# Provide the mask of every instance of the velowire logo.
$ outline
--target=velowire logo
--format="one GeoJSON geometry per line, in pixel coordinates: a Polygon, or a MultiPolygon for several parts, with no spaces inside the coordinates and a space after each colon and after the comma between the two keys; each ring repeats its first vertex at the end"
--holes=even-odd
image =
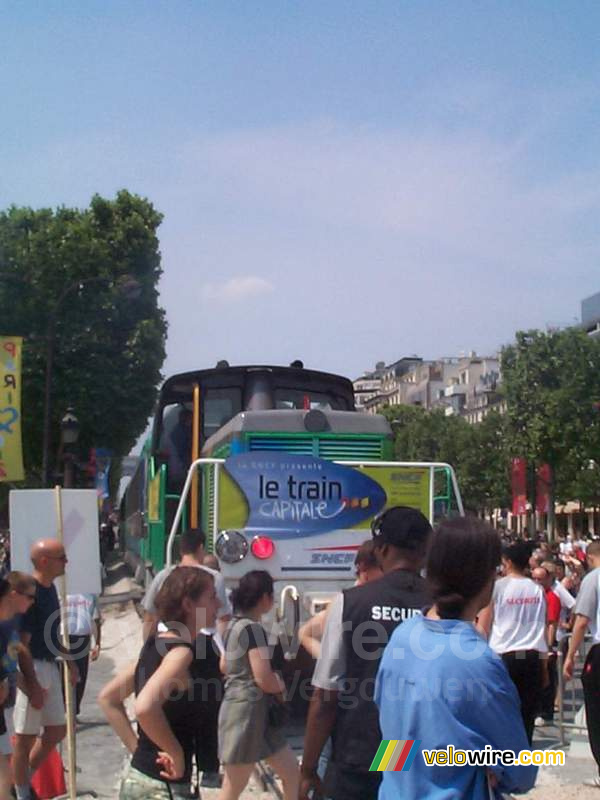
{"type": "Polygon", "coordinates": [[[380,745],[374,758],[369,771],[409,771],[419,747],[421,740],[383,740],[380,745]]]}

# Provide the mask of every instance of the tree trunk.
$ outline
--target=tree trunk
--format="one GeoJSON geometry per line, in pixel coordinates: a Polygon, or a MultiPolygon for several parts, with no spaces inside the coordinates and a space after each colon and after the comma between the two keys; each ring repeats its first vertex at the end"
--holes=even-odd
{"type": "Polygon", "coordinates": [[[548,541],[551,543],[555,543],[556,539],[556,528],[555,505],[554,478],[554,471],[552,468],[551,472],[550,483],[548,489],[548,506],[547,525],[548,541]]]}

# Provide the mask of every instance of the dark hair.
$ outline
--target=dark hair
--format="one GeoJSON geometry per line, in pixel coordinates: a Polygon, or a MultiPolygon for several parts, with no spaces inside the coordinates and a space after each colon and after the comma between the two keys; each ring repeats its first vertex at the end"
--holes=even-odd
{"type": "Polygon", "coordinates": [[[516,568],[520,570],[525,570],[528,566],[529,560],[532,555],[534,547],[531,542],[518,541],[503,548],[502,556],[513,563],[516,568]]]}
{"type": "Polygon", "coordinates": [[[431,539],[427,559],[426,574],[432,598],[442,619],[458,618],[469,601],[477,595],[492,578],[500,562],[501,548],[500,539],[496,531],[488,525],[475,518],[467,517],[443,521],[436,529],[431,539]]]}
{"type": "Polygon", "coordinates": [[[188,598],[195,601],[206,591],[210,588],[214,581],[212,576],[208,571],[195,567],[178,566],[174,568],[164,581],[157,595],[155,602],[156,609],[161,620],[165,622],[185,623],[185,613],[183,609],[183,599],[188,598]]]}
{"type": "Polygon", "coordinates": [[[273,580],[270,574],[264,570],[253,570],[242,576],[238,585],[231,593],[231,601],[233,606],[236,611],[248,611],[255,607],[262,597],[266,594],[272,596],[273,594],[273,580]]]}
{"type": "Polygon", "coordinates": [[[364,541],[358,550],[354,562],[355,566],[359,566],[365,569],[371,569],[379,566],[375,552],[375,545],[374,540],[371,539],[364,541]]]}
{"type": "Polygon", "coordinates": [[[6,577],[0,577],[0,600],[7,596],[12,587],[6,577]]]}
{"type": "Polygon", "coordinates": [[[201,546],[205,546],[206,538],[205,533],[200,529],[193,528],[186,531],[181,535],[179,542],[179,551],[181,555],[193,555],[201,546]]]}

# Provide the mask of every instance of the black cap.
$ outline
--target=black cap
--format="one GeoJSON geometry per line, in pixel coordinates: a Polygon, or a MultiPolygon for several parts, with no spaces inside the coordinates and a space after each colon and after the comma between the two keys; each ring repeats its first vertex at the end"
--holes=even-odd
{"type": "Polygon", "coordinates": [[[395,506],[386,510],[375,517],[371,526],[373,539],[376,545],[383,544],[389,544],[401,549],[412,550],[420,549],[426,542],[432,528],[427,518],[417,509],[405,506],[395,506]]]}

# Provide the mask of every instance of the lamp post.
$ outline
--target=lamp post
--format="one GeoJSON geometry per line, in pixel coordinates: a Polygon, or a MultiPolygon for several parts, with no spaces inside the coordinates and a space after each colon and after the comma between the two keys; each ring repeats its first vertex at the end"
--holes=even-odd
{"type": "MultiPolygon", "coordinates": [[[[43,485],[47,486],[49,482],[49,467],[50,435],[52,404],[52,374],[56,336],[56,321],[66,299],[71,292],[82,288],[92,283],[113,283],[113,278],[101,276],[93,276],[70,284],[64,288],[49,315],[46,336],[46,361],[44,399],[43,432],[42,449],[42,477],[43,485]]],[[[141,286],[139,282],[129,276],[124,276],[116,285],[119,292],[127,299],[135,299],[141,295],[141,286]]]]}
{"type": "Polygon", "coordinates": [[[63,488],[73,488],[74,484],[74,455],[69,448],[77,442],[80,430],[80,423],[70,406],[62,419],[60,424],[61,432],[61,447],[63,455],[64,468],[63,479],[63,488]]]}

